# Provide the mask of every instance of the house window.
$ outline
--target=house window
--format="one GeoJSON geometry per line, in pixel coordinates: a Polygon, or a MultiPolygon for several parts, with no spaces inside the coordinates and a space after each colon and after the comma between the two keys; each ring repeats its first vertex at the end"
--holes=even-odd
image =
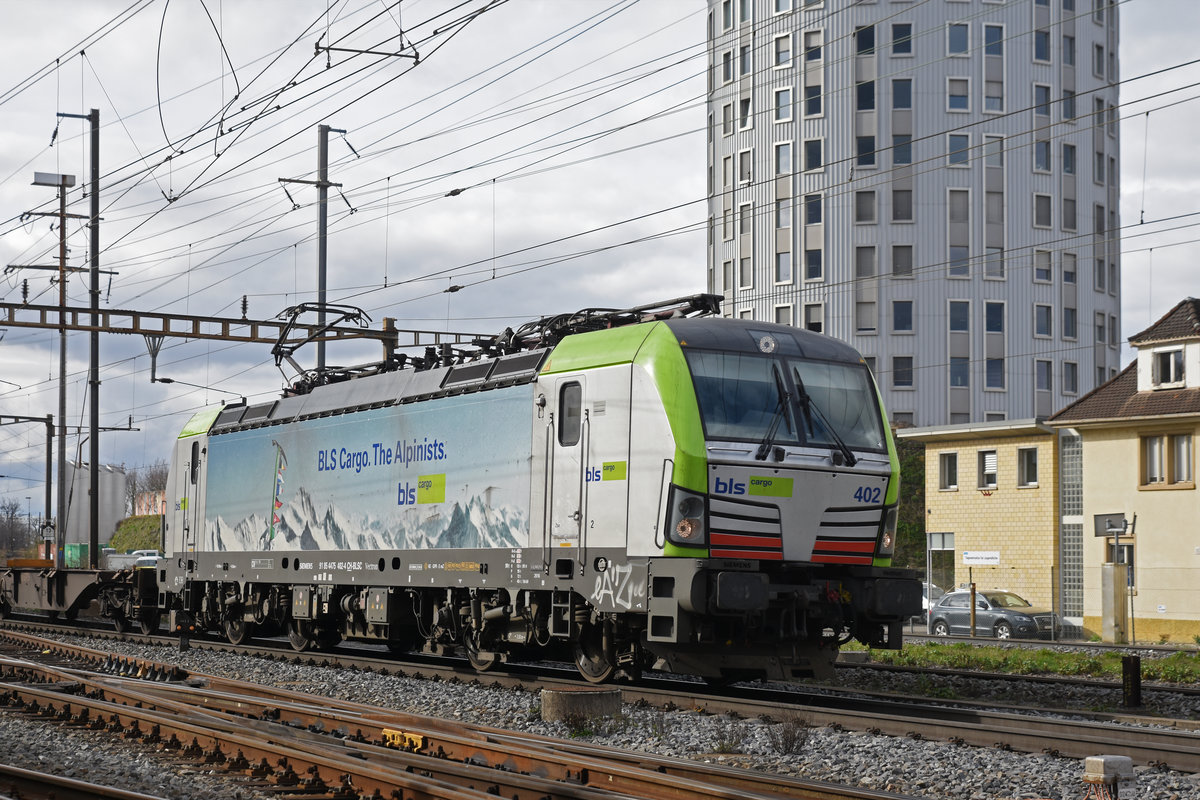
{"type": "Polygon", "coordinates": [[[876,163],[875,146],[875,136],[856,136],[856,164],[860,166],[874,166],[876,163]]]}
{"type": "Polygon", "coordinates": [[[809,304],[804,306],[804,329],[819,333],[823,331],[823,307],[819,304],[809,304]]]}
{"type": "Polygon", "coordinates": [[[1050,161],[1050,142],[1044,141],[1034,141],[1034,151],[1033,170],[1041,172],[1049,172],[1051,168],[1050,161]]]}
{"type": "Polygon", "coordinates": [[[894,356],[892,359],[892,388],[910,388],[914,386],[913,359],[911,356],[894,356]]]}
{"type": "Polygon", "coordinates": [[[947,109],[953,111],[969,111],[969,79],[965,78],[949,78],[947,84],[947,109]]]}
{"type": "Polygon", "coordinates": [[[738,177],[740,182],[750,182],[752,179],[752,152],[748,150],[738,152],[738,177]]]}
{"type": "Polygon", "coordinates": [[[1040,194],[1034,194],[1034,227],[1048,228],[1052,226],[1052,200],[1050,195],[1040,194]]]}
{"type": "Polygon", "coordinates": [[[969,387],[969,359],[966,357],[950,356],[949,374],[951,387],[969,387]]]}
{"type": "Polygon", "coordinates": [[[791,120],[792,116],[791,106],[792,102],[792,95],[790,87],[775,91],[775,121],[780,122],[791,120]]]}
{"type": "Polygon", "coordinates": [[[751,98],[747,97],[739,100],[739,130],[745,130],[753,127],[753,116],[752,111],[751,98]]]}
{"type": "Polygon", "coordinates": [[[957,469],[957,453],[942,453],[939,457],[939,488],[944,491],[952,491],[957,490],[958,486],[957,469]]]}
{"type": "Polygon", "coordinates": [[[1036,487],[1038,483],[1038,451],[1036,447],[1030,448],[1019,448],[1017,452],[1018,476],[1018,486],[1025,487],[1036,487]]]}
{"type": "Polygon", "coordinates": [[[1069,121],[1075,119],[1076,115],[1076,92],[1069,90],[1063,90],[1062,99],[1062,116],[1064,121],[1069,121]]]}
{"type": "Polygon", "coordinates": [[[985,302],[985,333],[1003,333],[1004,329],[1004,304],[1001,302],[985,302]]]}
{"type": "Polygon", "coordinates": [[[819,31],[810,31],[804,33],[805,59],[808,61],[820,60],[822,57],[822,33],[819,31]]]}
{"type": "Polygon", "coordinates": [[[1052,277],[1051,266],[1051,253],[1048,251],[1039,250],[1035,251],[1033,260],[1034,268],[1033,279],[1037,282],[1050,282],[1052,277]]]}
{"type": "Polygon", "coordinates": [[[969,135],[963,134],[949,134],[948,141],[948,163],[953,166],[969,166],[969,135]]]}
{"type": "Polygon", "coordinates": [[[869,55],[874,53],[875,43],[875,29],[873,25],[857,27],[854,32],[855,49],[857,55],[869,55]]]}
{"type": "Polygon", "coordinates": [[[903,55],[912,55],[913,51],[912,32],[912,23],[892,23],[892,42],[891,47],[892,55],[896,56],[903,55]]]}
{"type": "Polygon", "coordinates": [[[1050,87],[1047,85],[1034,85],[1034,110],[1036,115],[1043,116],[1049,116],[1050,112],[1050,87]]]}
{"type": "Polygon", "coordinates": [[[822,88],[819,86],[804,86],[804,114],[807,116],[816,116],[822,114],[822,88]]]}
{"type": "Polygon", "coordinates": [[[1064,307],[1062,318],[1063,322],[1062,325],[1063,329],[1062,334],[1063,338],[1073,340],[1077,338],[1078,318],[1077,309],[1070,307],[1064,307]]]}
{"type": "Polygon", "coordinates": [[[912,277],[913,265],[913,247],[910,245],[894,245],[892,248],[892,274],[896,277],[912,277]]]}
{"type": "Polygon", "coordinates": [[[739,262],[739,289],[749,289],[753,287],[753,260],[749,257],[742,257],[739,262]]]}
{"type": "Polygon", "coordinates": [[[988,358],[985,362],[985,388],[990,389],[1005,389],[1005,362],[1004,358],[988,358]]]}
{"type": "Polygon", "coordinates": [[[949,322],[949,330],[952,332],[969,332],[970,303],[967,301],[950,301],[948,314],[949,322]]]}
{"type": "Polygon", "coordinates": [[[1048,30],[1034,30],[1034,53],[1033,57],[1035,61],[1046,62],[1050,62],[1050,35],[1048,30]]]}
{"type": "Polygon", "coordinates": [[[908,78],[892,79],[892,105],[893,109],[912,109],[912,79],[908,78]]]}
{"type": "Polygon", "coordinates": [[[912,164],[912,136],[896,134],[892,136],[893,142],[893,163],[896,165],[912,164]]]}
{"type": "Polygon", "coordinates": [[[952,56],[959,55],[966,55],[968,51],[969,41],[969,26],[965,23],[952,23],[947,26],[947,54],[952,56]]]}
{"type": "Polygon", "coordinates": [[[785,199],[777,200],[775,204],[775,221],[777,229],[786,229],[792,227],[792,203],[790,197],[785,199]]]}
{"type": "Polygon", "coordinates": [[[912,198],[913,192],[909,189],[897,189],[892,191],[892,221],[897,222],[911,222],[913,219],[913,203],[912,198]]]}
{"type": "Polygon", "coordinates": [[[953,277],[969,277],[970,260],[969,247],[961,245],[952,245],[948,247],[949,253],[948,274],[953,277]]]}
{"type": "Polygon", "coordinates": [[[775,162],[776,175],[786,176],[791,174],[792,170],[792,165],[791,142],[783,142],[775,145],[775,162]]]}
{"type": "Polygon", "coordinates": [[[1051,306],[1038,304],[1034,308],[1034,335],[1038,337],[1048,337],[1052,336],[1051,306]]]}
{"type": "Polygon", "coordinates": [[[738,208],[738,231],[739,235],[750,235],[753,231],[753,226],[754,216],[752,204],[740,204],[738,208]]]}
{"type": "Polygon", "coordinates": [[[807,140],[803,143],[804,151],[804,171],[819,170],[823,165],[823,140],[817,139],[815,140],[807,140]]]}
{"type": "Polygon", "coordinates": [[[818,194],[804,195],[805,220],[805,224],[809,225],[822,223],[822,197],[818,194]]]}
{"type": "Polygon", "coordinates": [[[873,191],[860,191],[855,193],[855,222],[862,223],[874,223],[876,220],[876,193],[873,191]]]}
{"type": "Polygon", "coordinates": [[[783,325],[792,325],[792,310],[792,306],[775,306],[775,323],[783,325]]]}
{"type": "Polygon", "coordinates": [[[893,302],[892,307],[892,323],[893,331],[898,332],[913,332],[913,302],[910,300],[898,300],[893,302]]]}
{"type": "Polygon", "coordinates": [[[995,450],[986,450],[977,452],[978,472],[978,488],[983,489],[995,489],[997,485],[997,454],[995,450]]]}
{"type": "Polygon", "coordinates": [[[1076,62],[1076,44],[1075,37],[1071,36],[1063,36],[1062,41],[1062,59],[1065,66],[1075,66],[1076,62]]]}
{"type": "Polygon", "coordinates": [[[1063,390],[1064,394],[1077,394],[1078,390],[1078,364],[1075,362],[1063,362],[1063,390]]]}
{"type": "Polygon", "coordinates": [[[750,75],[753,71],[752,56],[753,51],[751,45],[742,45],[739,52],[739,74],[742,76],[750,75]]]}
{"type": "Polygon", "coordinates": [[[1185,383],[1184,364],[1184,350],[1180,349],[1157,351],[1152,354],[1152,383],[1155,388],[1167,388],[1181,386],[1185,383]]]}
{"type": "Polygon", "coordinates": [[[774,49],[775,59],[774,63],[776,67],[785,67],[790,65],[791,57],[791,34],[776,37],[774,41],[774,49]]]}
{"type": "Polygon", "coordinates": [[[805,280],[819,280],[823,277],[822,254],[823,251],[819,249],[809,249],[805,251],[805,271],[804,276],[805,280]]]}
{"type": "Polygon", "coordinates": [[[856,84],[856,111],[867,111],[875,109],[875,81],[864,81],[856,84]]]}
{"type": "Polygon", "coordinates": [[[985,55],[992,56],[1003,56],[1003,28],[999,25],[984,25],[984,49],[985,55]]]}
{"type": "Polygon", "coordinates": [[[1035,360],[1035,387],[1037,391],[1041,391],[1048,392],[1052,391],[1052,375],[1051,362],[1047,360],[1035,360]]]}
{"type": "Polygon", "coordinates": [[[1193,460],[1193,443],[1191,434],[1177,434],[1175,435],[1158,435],[1141,437],[1140,447],[1142,461],[1141,486],[1169,486],[1183,484],[1194,485],[1193,460]]]}
{"type": "Polygon", "coordinates": [[[785,252],[776,253],[775,266],[775,283],[792,283],[792,268],[791,251],[785,252]]]}

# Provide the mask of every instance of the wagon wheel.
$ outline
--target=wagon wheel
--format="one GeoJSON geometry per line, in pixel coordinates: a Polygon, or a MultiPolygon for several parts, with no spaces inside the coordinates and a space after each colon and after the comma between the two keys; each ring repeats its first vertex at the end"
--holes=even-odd
{"type": "Polygon", "coordinates": [[[299,620],[293,619],[288,624],[288,639],[293,649],[299,652],[303,652],[312,648],[314,641],[314,634],[311,622],[304,620],[299,620]]]}
{"type": "Polygon", "coordinates": [[[574,658],[577,669],[586,680],[593,683],[602,683],[611,679],[616,670],[616,661],[611,642],[605,647],[603,624],[584,623],[581,627],[578,639],[574,642],[574,658]]]}
{"type": "Polygon", "coordinates": [[[321,627],[316,630],[314,643],[317,649],[322,650],[330,650],[337,646],[342,640],[342,634],[339,629],[321,627]]]}
{"type": "Polygon", "coordinates": [[[478,633],[470,632],[463,635],[463,648],[468,661],[477,672],[487,672],[494,668],[500,660],[495,652],[482,650],[478,638],[478,633]]]}
{"type": "Polygon", "coordinates": [[[253,623],[246,622],[242,617],[228,617],[224,623],[224,630],[227,640],[234,645],[243,645],[251,639],[254,627],[253,623]]]}

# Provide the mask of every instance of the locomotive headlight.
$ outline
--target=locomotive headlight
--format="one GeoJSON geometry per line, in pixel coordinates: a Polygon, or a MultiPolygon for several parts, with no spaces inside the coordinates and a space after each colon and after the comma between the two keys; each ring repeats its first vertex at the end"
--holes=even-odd
{"type": "Polygon", "coordinates": [[[895,548],[895,538],[898,515],[898,507],[894,505],[886,510],[882,524],[879,538],[878,551],[877,555],[882,556],[891,556],[895,548]]]}
{"type": "Polygon", "coordinates": [[[671,485],[666,532],[666,539],[675,544],[697,547],[707,546],[706,499],[704,495],[688,491],[676,486],[671,485]]]}

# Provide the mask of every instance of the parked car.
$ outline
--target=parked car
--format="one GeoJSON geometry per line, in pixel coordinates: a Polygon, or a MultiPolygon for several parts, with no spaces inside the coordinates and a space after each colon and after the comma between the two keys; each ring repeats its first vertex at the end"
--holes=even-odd
{"type": "Polygon", "coordinates": [[[928,612],[931,604],[936,604],[941,597],[945,594],[944,590],[935,584],[927,582],[923,582],[922,612],[919,616],[912,618],[924,624],[928,619],[928,612]]]}
{"type": "MultiPolygon", "coordinates": [[[[1052,611],[1033,607],[1028,601],[1013,592],[998,590],[976,590],[976,620],[975,635],[994,636],[999,639],[1018,638],[1052,638],[1060,622],[1052,611]]],[[[929,632],[936,636],[957,635],[970,635],[970,591],[958,590],[944,594],[930,610],[929,632]]]]}

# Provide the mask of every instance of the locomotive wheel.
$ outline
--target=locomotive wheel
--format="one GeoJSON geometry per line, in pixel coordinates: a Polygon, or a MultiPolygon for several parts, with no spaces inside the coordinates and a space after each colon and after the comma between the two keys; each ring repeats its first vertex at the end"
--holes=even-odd
{"type": "Polygon", "coordinates": [[[129,628],[129,620],[123,615],[118,613],[113,615],[112,619],[115,632],[121,634],[128,632],[129,628]]]}
{"type": "Polygon", "coordinates": [[[493,651],[485,655],[481,653],[477,636],[471,633],[464,635],[463,649],[469,662],[477,672],[486,672],[491,670],[499,663],[499,659],[493,651]]]}
{"type": "Polygon", "coordinates": [[[342,640],[342,635],[339,630],[327,628],[321,628],[316,631],[315,640],[315,645],[317,649],[324,650],[330,650],[337,646],[342,640]]]}
{"type": "Polygon", "coordinates": [[[73,621],[77,619],[80,610],[76,607],[72,606],[63,612],[63,617],[68,621],[73,621]]]}
{"type": "Polygon", "coordinates": [[[242,645],[249,641],[252,635],[253,623],[249,623],[240,618],[227,618],[224,624],[224,630],[226,638],[231,644],[238,645],[242,645]]]}
{"type": "Polygon", "coordinates": [[[587,624],[581,628],[578,640],[574,643],[574,658],[577,669],[586,680],[593,683],[602,683],[611,679],[616,670],[615,658],[610,648],[604,648],[603,625],[587,624]]]}
{"type": "Polygon", "coordinates": [[[293,649],[299,652],[303,652],[311,649],[314,643],[312,626],[310,622],[302,620],[293,620],[288,623],[288,639],[293,649]]]}
{"type": "Polygon", "coordinates": [[[141,632],[145,635],[153,635],[159,630],[160,620],[160,615],[158,609],[143,609],[139,614],[138,621],[141,632]]]}

